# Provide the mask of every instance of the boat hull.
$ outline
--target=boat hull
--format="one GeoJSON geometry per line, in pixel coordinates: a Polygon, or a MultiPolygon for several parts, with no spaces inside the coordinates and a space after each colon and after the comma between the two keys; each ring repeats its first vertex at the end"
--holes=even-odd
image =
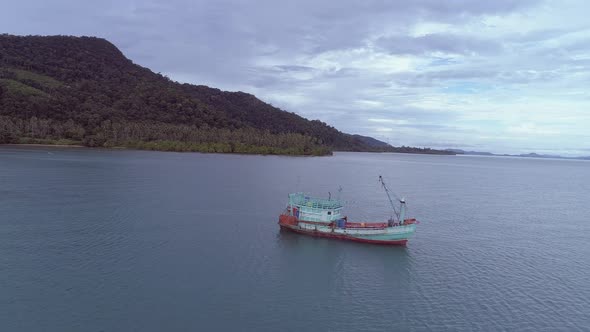
{"type": "Polygon", "coordinates": [[[365,243],[384,245],[406,246],[408,239],[394,240],[377,240],[366,238],[361,238],[348,235],[328,233],[323,232],[306,230],[297,228],[292,226],[284,225],[280,225],[281,229],[286,230],[297,233],[317,237],[329,238],[343,240],[365,243]]]}
{"type": "Polygon", "coordinates": [[[287,216],[283,215],[279,220],[279,224],[282,229],[293,232],[312,236],[337,239],[357,242],[388,245],[394,245],[405,246],[409,237],[415,232],[415,225],[376,228],[372,225],[379,225],[379,223],[362,223],[363,228],[355,227],[341,229],[323,224],[311,222],[301,221],[291,216],[287,216]]]}

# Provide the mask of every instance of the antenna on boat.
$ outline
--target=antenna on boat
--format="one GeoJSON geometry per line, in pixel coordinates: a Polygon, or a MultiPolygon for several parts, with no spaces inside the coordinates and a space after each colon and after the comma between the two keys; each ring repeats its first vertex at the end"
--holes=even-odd
{"type": "Polygon", "coordinates": [[[405,199],[397,199],[400,201],[401,205],[401,216],[397,211],[394,204],[389,191],[381,175],[379,175],[379,181],[384,189],[387,195],[388,199],[395,214],[395,215],[400,222],[401,223],[403,223],[403,220],[401,218],[405,217],[405,199]]]}
{"type": "Polygon", "coordinates": [[[339,186],[337,197],[337,200],[340,200],[341,199],[341,195],[342,191],[343,190],[341,186],[339,186]]]}

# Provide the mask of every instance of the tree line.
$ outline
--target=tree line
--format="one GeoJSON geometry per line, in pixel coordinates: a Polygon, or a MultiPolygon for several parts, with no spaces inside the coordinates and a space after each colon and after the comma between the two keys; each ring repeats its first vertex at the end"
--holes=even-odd
{"type": "Polygon", "coordinates": [[[319,144],[317,138],[295,133],[285,133],[277,134],[252,128],[230,129],[167,124],[163,123],[135,122],[115,122],[108,120],[104,121],[96,128],[89,132],[71,119],[64,122],[57,121],[52,119],[41,119],[34,117],[27,119],[16,119],[0,115],[0,143],[78,144],[93,147],[125,147],[141,149],[172,151],[273,154],[304,155],[325,155],[331,153],[330,149],[319,144]]]}

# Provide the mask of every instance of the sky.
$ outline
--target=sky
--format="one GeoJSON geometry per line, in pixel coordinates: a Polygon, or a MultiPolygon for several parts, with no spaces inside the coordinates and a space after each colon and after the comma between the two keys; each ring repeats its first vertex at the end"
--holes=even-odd
{"type": "Polygon", "coordinates": [[[122,50],[133,61],[180,82],[208,85],[225,90],[248,92],[275,106],[311,119],[319,119],[345,132],[371,136],[397,146],[402,145],[511,153],[533,152],[566,155],[590,155],[590,1],[497,0],[493,1],[439,0],[396,1],[392,0],[301,0],[295,1],[261,0],[256,1],[122,0],[88,1],[2,0],[0,15],[0,33],[24,35],[86,35],[106,38],[122,50]]]}

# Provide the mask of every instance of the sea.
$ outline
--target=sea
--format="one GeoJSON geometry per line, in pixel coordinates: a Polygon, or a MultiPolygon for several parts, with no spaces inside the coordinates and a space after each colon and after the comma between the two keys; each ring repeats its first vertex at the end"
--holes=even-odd
{"type": "Polygon", "coordinates": [[[325,157],[301,157],[183,153],[97,149],[0,146],[0,331],[590,331],[590,161],[504,157],[423,155],[384,153],[338,153],[325,157]],[[301,192],[344,200],[349,221],[383,221],[391,217],[391,206],[377,178],[382,175],[391,191],[408,202],[408,216],[419,219],[417,231],[406,247],[373,245],[310,237],[279,230],[277,222],[291,192],[301,192]]]}

